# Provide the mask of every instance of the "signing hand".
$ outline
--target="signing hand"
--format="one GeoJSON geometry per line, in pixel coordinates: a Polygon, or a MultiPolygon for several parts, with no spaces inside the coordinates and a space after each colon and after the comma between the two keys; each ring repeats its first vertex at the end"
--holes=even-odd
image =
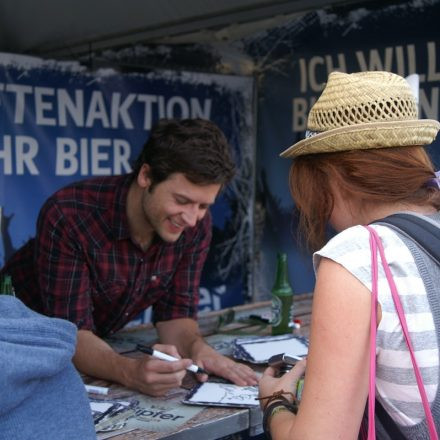
{"type": "Polygon", "coordinates": [[[182,359],[175,346],[169,345],[157,344],[153,346],[154,349],[170,355],[180,360],[174,361],[165,361],[146,355],[139,359],[135,359],[134,367],[131,372],[129,380],[129,387],[136,389],[146,394],[153,396],[159,396],[163,395],[170,389],[181,386],[184,377],[186,373],[186,368],[192,364],[191,359],[182,359]]]}

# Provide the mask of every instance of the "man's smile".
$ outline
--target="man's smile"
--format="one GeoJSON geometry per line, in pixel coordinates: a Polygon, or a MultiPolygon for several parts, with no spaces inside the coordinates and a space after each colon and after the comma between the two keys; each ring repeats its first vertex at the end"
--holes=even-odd
{"type": "Polygon", "coordinates": [[[185,225],[183,225],[172,219],[170,219],[171,224],[176,228],[179,229],[184,229],[185,227],[185,225]]]}

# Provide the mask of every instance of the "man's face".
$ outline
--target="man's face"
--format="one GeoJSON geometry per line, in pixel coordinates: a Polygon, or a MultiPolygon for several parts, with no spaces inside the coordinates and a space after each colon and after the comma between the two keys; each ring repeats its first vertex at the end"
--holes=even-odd
{"type": "Polygon", "coordinates": [[[220,189],[220,184],[197,185],[191,182],[181,173],[175,173],[171,175],[164,181],[154,186],[151,192],[149,190],[151,183],[146,170],[142,169],[140,178],[143,183],[142,203],[142,207],[144,219],[151,228],[155,232],[166,242],[173,242],[177,240],[185,228],[191,227],[195,226],[198,221],[202,219],[208,210],[209,206],[213,204],[220,189]]]}

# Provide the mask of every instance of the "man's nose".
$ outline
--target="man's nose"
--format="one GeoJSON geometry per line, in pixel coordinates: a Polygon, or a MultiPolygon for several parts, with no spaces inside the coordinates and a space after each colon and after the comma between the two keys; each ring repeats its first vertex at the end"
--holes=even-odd
{"type": "Polygon", "coordinates": [[[199,219],[199,211],[197,207],[195,206],[191,206],[193,207],[188,207],[182,214],[182,218],[186,225],[190,226],[191,227],[195,226],[197,222],[199,219]]]}

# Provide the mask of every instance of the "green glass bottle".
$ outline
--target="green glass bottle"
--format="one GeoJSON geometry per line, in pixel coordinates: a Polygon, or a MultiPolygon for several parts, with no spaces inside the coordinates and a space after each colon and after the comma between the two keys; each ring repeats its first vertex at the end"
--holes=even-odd
{"type": "Polygon", "coordinates": [[[287,254],[283,253],[279,253],[277,256],[277,265],[275,283],[271,291],[272,295],[272,318],[271,322],[272,328],[272,335],[278,335],[290,333],[292,332],[293,320],[293,292],[288,280],[287,254]]]}
{"type": "Polygon", "coordinates": [[[13,287],[12,280],[10,275],[4,275],[1,280],[0,285],[0,294],[3,294],[15,296],[14,288],[13,287]]]}

